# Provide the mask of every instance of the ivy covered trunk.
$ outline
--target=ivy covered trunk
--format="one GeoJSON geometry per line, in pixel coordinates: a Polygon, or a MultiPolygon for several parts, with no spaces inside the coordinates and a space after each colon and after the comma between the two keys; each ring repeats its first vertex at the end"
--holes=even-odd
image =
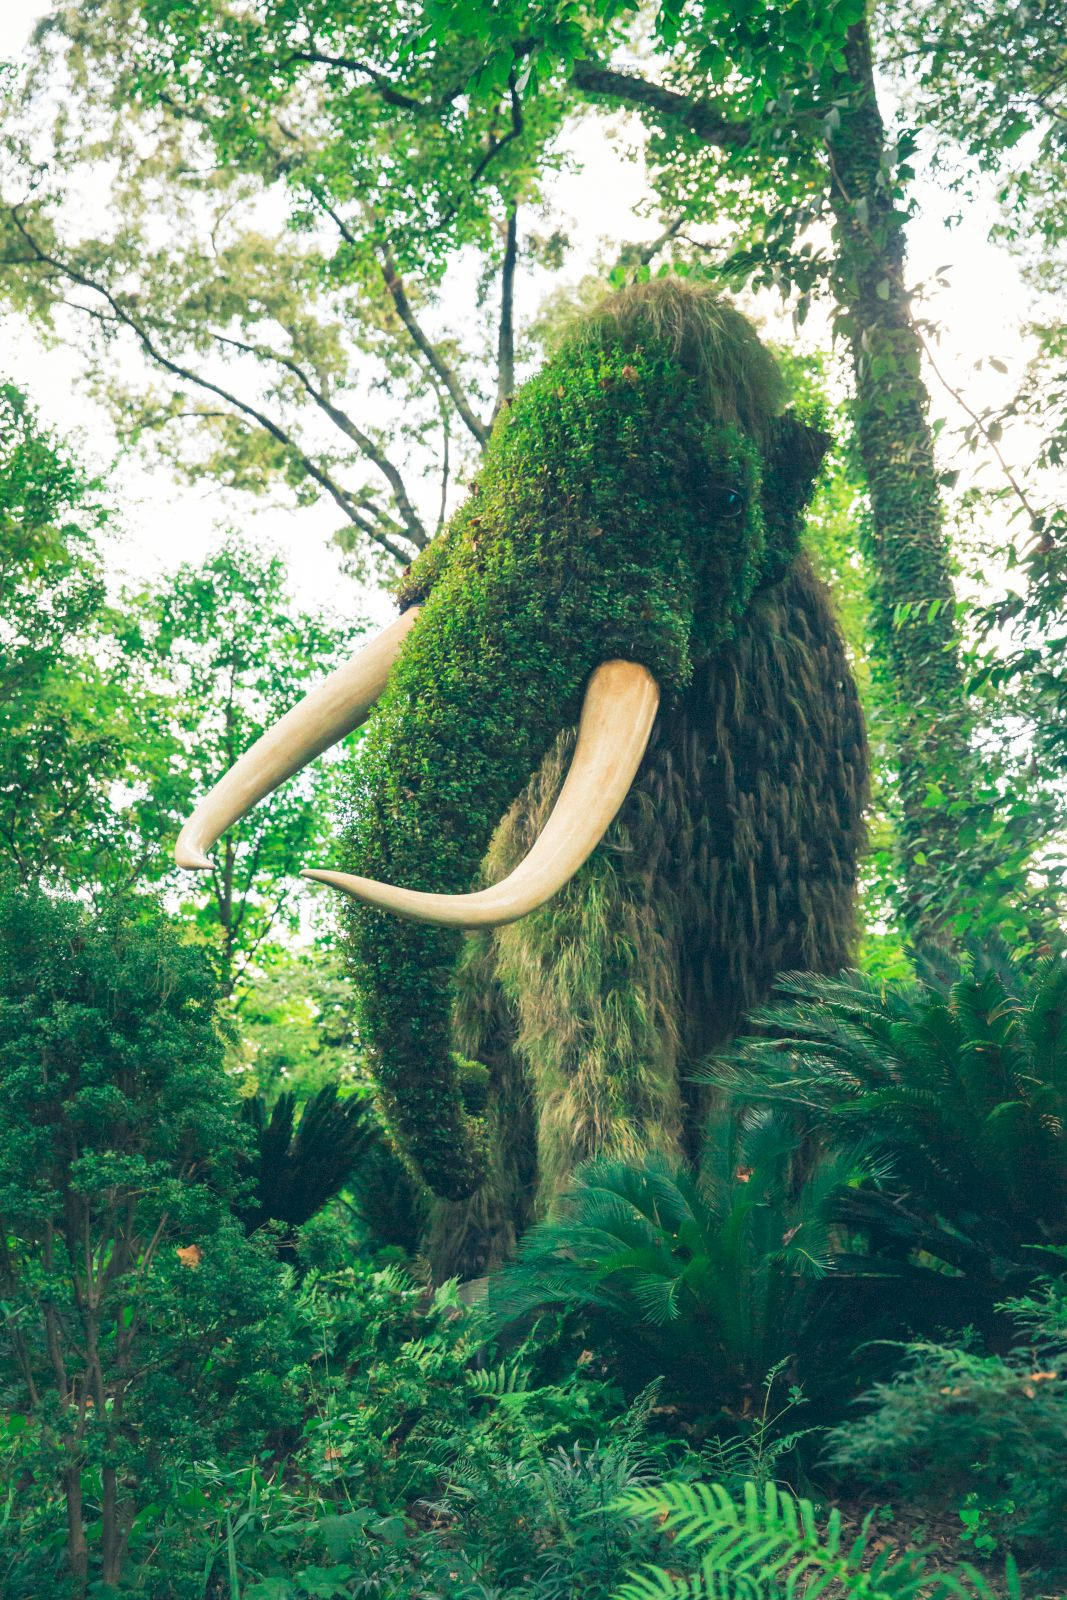
{"type": "Polygon", "coordinates": [[[827,143],[836,250],[836,287],[855,363],[855,441],[870,496],[863,542],[870,569],[873,654],[891,703],[899,778],[900,845],[906,922],[914,936],[942,941],[952,916],[966,910],[968,891],[977,888],[981,870],[964,847],[960,819],[971,807],[975,774],[966,691],[960,664],[949,551],[921,371],[921,346],[904,281],[905,217],[895,202],[891,157],[877,100],[867,25],[863,22],[850,29],[845,52],[851,81],[849,101],[827,143]]]}

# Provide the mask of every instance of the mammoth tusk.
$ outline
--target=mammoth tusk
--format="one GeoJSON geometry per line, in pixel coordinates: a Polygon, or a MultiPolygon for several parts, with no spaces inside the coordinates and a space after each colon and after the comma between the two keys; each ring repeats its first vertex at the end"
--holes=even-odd
{"type": "Polygon", "coordinates": [[[284,715],[232,767],[201,802],[182,829],[174,849],[177,865],[194,871],[211,868],[206,853],[226,829],[311,760],[362,724],[383,690],[403,642],[419,611],[413,606],[284,715]]]}
{"type": "Polygon", "coordinates": [[[313,869],[304,870],[302,876],[334,886],[359,899],[410,920],[466,929],[507,924],[538,908],[563,887],[594,850],[623,804],[644,755],[659,703],[659,686],[644,665],[615,659],[599,666],[591,677],[585,693],[575,750],[563,788],[540,836],[522,862],[502,882],[481,891],[456,895],[415,891],[343,873],[313,869]]]}

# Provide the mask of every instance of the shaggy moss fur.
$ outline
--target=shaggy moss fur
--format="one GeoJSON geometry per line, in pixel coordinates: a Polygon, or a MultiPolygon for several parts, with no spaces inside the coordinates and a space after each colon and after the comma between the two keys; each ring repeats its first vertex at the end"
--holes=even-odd
{"type": "MultiPolygon", "coordinates": [[[[476,1202],[478,1227],[463,1234],[459,1212],[429,1242],[436,1273],[473,1275],[507,1258],[514,1227],[545,1213],[579,1161],[592,1153],[639,1156],[651,1150],[694,1153],[705,1107],[681,1096],[694,1062],[735,1034],[743,1013],[765,1001],[776,973],[796,968],[831,973],[848,963],[853,942],[856,862],[863,843],[868,764],[862,715],[843,645],[820,581],[801,557],[783,580],[756,595],[737,638],[700,668],[676,711],[659,720],[642,773],[601,847],[558,897],[524,920],[477,938],[477,960],[460,971],[461,1048],[491,1065],[512,1121],[496,1128],[492,1142],[537,1179],[537,1189],[486,1184],[476,1202]],[[500,1049],[509,1034],[515,1061],[500,1049]]],[[[499,826],[484,865],[487,882],[501,878],[523,857],[554,803],[575,735],[566,733],[499,826]]]]}
{"type": "MultiPolygon", "coordinates": [[[[677,283],[628,291],[576,326],[552,360],[521,390],[494,430],[478,485],[444,536],[411,571],[403,599],[423,606],[368,730],[353,777],[346,833],[346,863],[361,873],[425,890],[469,891],[497,823],[564,730],[575,723],[588,676],[604,660],[619,656],[646,664],[663,688],[662,727],[682,715],[694,676],[734,640],[757,587],[782,574],[792,558],[819,447],[798,451],[801,425],[780,417],[781,380],[748,324],[704,289],[677,283]]],[[[457,1065],[450,1036],[453,978],[463,937],[353,905],[348,936],[361,1000],[361,1029],[394,1127],[432,1190],[456,1201],[478,1189],[485,1173],[484,1074],[457,1065]]],[[[601,995],[605,1047],[622,1049],[660,1029],[667,1001],[639,1019],[626,993],[647,952],[630,957],[627,927],[615,929],[616,946],[603,951],[602,914],[585,906],[571,936],[597,942],[605,963],[584,991],[601,995]]],[[[663,1035],[658,1064],[649,1066],[644,1125],[662,1113],[669,1130],[678,1098],[669,1035],[663,1035]]],[[[605,1117],[618,1120],[611,1092],[594,1072],[582,1114],[590,1143],[605,1117]]],[[[603,880],[603,906],[618,904],[609,863],[600,861],[590,882],[603,880]]]]}

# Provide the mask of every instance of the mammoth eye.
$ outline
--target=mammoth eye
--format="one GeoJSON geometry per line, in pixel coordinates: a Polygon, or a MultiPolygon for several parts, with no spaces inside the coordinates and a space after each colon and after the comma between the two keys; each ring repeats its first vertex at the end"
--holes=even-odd
{"type": "Polygon", "coordinates": [[[717,486],[712,493],[712,506],[714,511],[723,518],[734,519],[740,516],[745,508],[745,498],[739,491],[723,486],[717,486]]]}

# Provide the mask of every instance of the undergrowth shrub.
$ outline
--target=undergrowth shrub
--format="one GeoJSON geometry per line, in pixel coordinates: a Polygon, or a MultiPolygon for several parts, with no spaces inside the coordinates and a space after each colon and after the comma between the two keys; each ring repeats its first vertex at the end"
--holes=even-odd
{"type": "Polygon", "coordinates": [[[877,1385],[864,1399],[862,1411],[828,1435],[827,1457],[841,1477],[902,1503],[959,1515],[963,1535],[982,1556],[1007,1550],[1062,1577],[1067,1576],[1063,1531],[1067,1524],[1067,1278],[1046,1281],[1029,1296],[1010,1301],[1002,1308],[1012,1317],[1017,1341],[1006,1355],[987,1353],[975,1339],[951,1345],[915,1341],[903,1347],[903,1367],[891,1381],[877,1385]]]}
{"type": "MultiPolygon", "coordinates": [[[[857,1532],[847,1532],[839,1509],[820,1519],[812,1502],[768,1483],[761,1488],[751,1483],[734,1496],[718,1485],[669,1483],[633,1490],[622,1497],[619,1508],[650,1520],[672,1538],[670,1568],[654,1565],[632,1575],[619,1590],[616,1600],[784,1600],[828,1594],[839,1600],[993,1600],[998,1592],[979,1572],[965,1564],[949,1571],[918,1550],[898,1554],[875,1545],[870,1533],[870,1517],[857,1532]]],[[[1006,1587],[1008,1600],[1021,1600],[1017,1574],[1009,1564],[1006,1587]]]]}
{"type": "Polygon", "coordinates": [[[863,1150],[837,1151],[798,1164],[796,1133],[788,1118],[771,1114],[746,1127],[727,1118],[710,1131],[700,1165],[694,1169],[653,1153],[637,1164],[601,1159],[580,1168],[556,1215],[532,1229],[523,1242],[517,1260],[490,1284],[490,1305],[499,1325],[549,1307],[580,1312],[631,1384],[664,1375],[670,1394],[704,1417],[737,1424],[757,1412],[765,1376],[771,1368],[835,1389],[849,1382],[850,1319],[832,1217],[842,1193],[876,1172],[863,1150]]]}
{"type": "Polygon", "coordinates": [[[745,1103],[789,1111],[801,1131],[845,1148],[865,1139],[886,1156],[882,1173],[844,1194],[836,1215],[867,1239],[872,1268],[886,1278],[885,1300],[896,1302],[916,1333],[972,1323],[994,1333],[996,1303],[1056,1266],[1056,1247],[1067,1243],[1067,959],[1059,956],[1031,965],[993,949],[973,951],[961,964],[942,963],[942,973],[912,984],[877,982],[857,972],[836,978],[794,974],[778,981],[783,1000],[752,1015],[758,1032],[708,1068],[707,1078],[745,1103]]]}

